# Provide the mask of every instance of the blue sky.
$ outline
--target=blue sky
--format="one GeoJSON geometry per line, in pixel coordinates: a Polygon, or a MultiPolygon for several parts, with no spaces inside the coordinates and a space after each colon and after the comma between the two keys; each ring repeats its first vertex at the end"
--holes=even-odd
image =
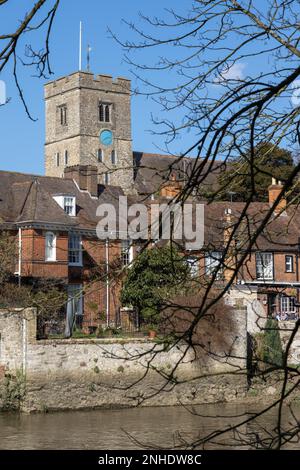
{"type": "MultiPolygon", "coordinates": [[[[126,76],[130,78],[130,68],[123,59],[123,52],[121,48],[109,35],[107,31],[108,27],[121,34],[122,38],[126,38],[130,31],[122,22],[123,18],[131,21],[138,20],[138,13],[141,8],[145,14],[154,15],[169,7],[180,8],[188,0],[171,0],[143,2],[137,0],[105,2],[98,0],[62,0],[61,6],[55,21],[51,42],[51,63],[54,74],[50,79],[72,73],[78,69],[78,49],[79,21],[83,20],[84,32],[83,42],[84,46],[84,56],[83,60],[85,65],[85,49],[88,43],[92,45],[91,68],[94,73],[110,74],[114,76],[126,76]]],[[[22,87],[32,115],[38,120],[34,123],[28,119],[23,108],[12,80],[10,66],[0,75],[0,79],[6,82],[7,94],[11,99],[9,104],[0,108],[0,169],[43,174],[44,115],[43,86],[45,80],[32,77],[34,70],[20,68],[20,76],[22,87]]],[[[155,108],[152,102],[140,96],[132,99],[132,114],[133,146],[134,150],[157,151],[157,139],[147,131],[152,128],[151,115],[155,108]]],[[[1,33],[10,32],[21,17],[19,0],[12,0],[8,6],[1,7],[0,28],[1,33]]],[[[32,0],[22,0],[23,12],[28,11],[33,4],[32,0]]],[[[38,32],[33,39],[34,44],[38,44],[42,37],[42,32],[38,32]]],[[[27,40],[20,45],[19,53],[23,53],[27,40]]]]}
{"type": "MultiPolygon", "coordinates": [[[[61,5],[55,20],[51,40],[51,64],[54,74],[51,79],[72,73],[78,69],[79,21],[83,21],[83,64],[86,65],[86,51],[88,43],[92,46],[91,61],[91,71],[95,73],[109,74],[114,77],[123,76],[132,79],[134,89],[139,84],[131,73],[130,66],[124,61],[124,52],[106,30],[111,29],[124,40],[137,39],[129,27],[123,23],[123,19],[134,23],[144,31],[145,23],[138,18],[141,8],[144,15],[165,17],[164,10],[173,8],[176,12],[186,12],[192,5],[192,0],[151,0],[151,2],[142,2],[138,0],[115,0],[111,2],[103,2],[99,0],[61,0],[61,5]]],[[[21,85],[32,116],[38,120],[34,123],[28,119],[12,79],[12,64],[0,76],[0,80],[5,80],[7,87],[7,94],[10,99],[8,105],[0,108],[0,169],[44,174],[44,114],[43,87],[45,80],[32,77],[34,70],[20,66],[19,75],[21,85]]],[[[164,146],[164,140],[150,133],[155,129],[150,116],[161,118],[159,105],[140,95],[132,98],[132,133],[134,150],[150,152],[159,152],[164,146]]],[[[34,0],[12,0],[1,7],[0,26],[1,33],[14,32],[19,19],[32,8],[34,0]],[[20,3],[22,3],[22,15],[20,11],[20,3]]],[[[238,78],[247,75],[258,74],[269,69],[274,74],[274,64],[262,55],[240,59],[230,70],[225,71],[223,78],[238,78]]],[[[166,51],[163,47],[143,49],[142,54],[133,55],[139,63],[154,63],[167,53],[168,57],[179,59],[180,48],[168,46],[166,51]]],[[[185,152],[195,140],[195,132],[189,128],[173,142],[170,150],[175,153],[185,152]]],[[[176,73],[164,72],[159,74],[149,71],[146,77],[151,81],[170,86],[181,82],[176,73]]],[[[40,48],[45,31],[37,31],[30,39],[25,37],[19,48],[19,54],[24,53],[26,43],[30,42],[36,50],[40,48]]],[[[182,121],[185,110],[177,109],[165,117],[174,122],[182,121]]],[[[221,90],[217,81],[205,89],[209,97],[216,97],[221,90]]],[[[204,55],[204,60],[218,59],[220,52],[209,49],[204,55]]],[[[266,0],[256,1],[260,8],[266,4],[266,0]]],[[[246,52],[252,53],[252,43],[246,52]]]]}

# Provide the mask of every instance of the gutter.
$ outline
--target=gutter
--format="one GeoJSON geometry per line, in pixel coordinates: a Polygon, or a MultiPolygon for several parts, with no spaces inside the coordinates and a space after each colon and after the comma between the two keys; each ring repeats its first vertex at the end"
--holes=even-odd
{"type": "Polygon", "coordinates": [[[283,286],[290,287],[299,287],[300,289],[300,282],[296,282],[276,281],[262,281],[256,280],[258,281],[245,281],[238,285],[248,285],[267,286],[280,286],[285,287],[283,286]]]}

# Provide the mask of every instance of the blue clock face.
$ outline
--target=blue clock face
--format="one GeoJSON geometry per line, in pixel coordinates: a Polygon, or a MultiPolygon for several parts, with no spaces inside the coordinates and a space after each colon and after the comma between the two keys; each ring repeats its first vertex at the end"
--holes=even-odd
{"type": "Polygon", "coordinates": [[[100,134],[100,142],[104,145],[108,146],[112,145],[113,141],[113,135],[112,131],[108,130],[103,130],[100,134]]]}

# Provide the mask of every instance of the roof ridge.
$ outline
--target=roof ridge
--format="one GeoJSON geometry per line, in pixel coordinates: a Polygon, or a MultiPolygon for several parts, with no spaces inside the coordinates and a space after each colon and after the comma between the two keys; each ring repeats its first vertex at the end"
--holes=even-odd
{"type": "Polygon", "coordinates": [[[34,181],[32,181],[32,183],[31,181],[25,197],[24,200],[23,204],[21,208],[20,213],[18,217],[20,219],[22,216],[28,200],[31,192],[32,187],[34,183],[34,181]]]}

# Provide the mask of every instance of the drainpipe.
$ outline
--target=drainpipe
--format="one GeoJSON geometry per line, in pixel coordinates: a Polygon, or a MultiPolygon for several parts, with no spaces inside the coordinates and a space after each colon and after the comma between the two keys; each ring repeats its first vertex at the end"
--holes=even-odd
{"type": "Polygon", "coordinates": [[[18,281],[19,287],[21,284],[22,264],[22,230],[23,229],[19,228],[18,233],[18,274],[18,281]]]}
{"type": "Polygon", "coordinates": [[[110,298],[109,285],[109,240],[110,239],[106,238],[105,247],[106,271],[106,319],[107,327],[109,327],[109,319],[110,321],[109,314],[109,302],[110,298]]]}
{"type": "MultiPolygon", "coordinates": [[[[300,240],[300,238],[298,238],[298,250],[297,250],[295,258],[296,258],[296,280],[298,283],[299,279],[299,252],[300,244],[299,246],[300,240]]],[[[297,303],[299,303],[299,289],[297,289],[297,303]]]]}
{"type": "Polygon", "coordinates": [[[27,361],[27,320],[24,316],[23,318],[22,321],[22,372],[24,376],[26,375],[27,361]]]}

